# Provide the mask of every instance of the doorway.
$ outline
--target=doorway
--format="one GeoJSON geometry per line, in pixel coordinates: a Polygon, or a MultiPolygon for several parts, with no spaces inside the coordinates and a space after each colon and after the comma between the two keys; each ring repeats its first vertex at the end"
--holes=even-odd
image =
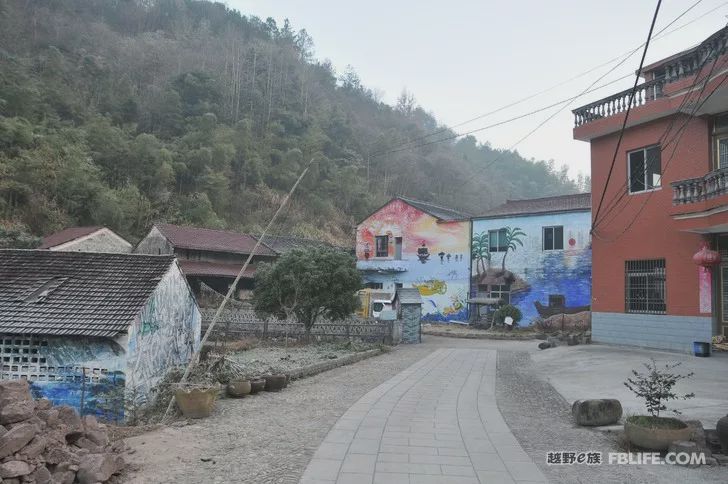
{"type": "Polygon", "coordinates": [[[403,241],[402,237],[395,237],[395,259],[397,260],[401,260],[402,258],[402,243],[403,241]]]}

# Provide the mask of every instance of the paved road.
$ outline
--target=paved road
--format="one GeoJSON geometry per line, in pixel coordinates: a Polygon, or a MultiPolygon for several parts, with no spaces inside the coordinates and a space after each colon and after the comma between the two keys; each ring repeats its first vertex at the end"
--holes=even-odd
{"type": "Polygon", "coordinates": [[[459,484],[533,482],[546,482],[545,478],[511,433],[496,404],[495,395],[496,371],[496,351],[492,349],[449,349],[442,347],[367,393],[348,409],[329,432],[310,462],[301,480],[301,484],[362,483],[459,484]]]}

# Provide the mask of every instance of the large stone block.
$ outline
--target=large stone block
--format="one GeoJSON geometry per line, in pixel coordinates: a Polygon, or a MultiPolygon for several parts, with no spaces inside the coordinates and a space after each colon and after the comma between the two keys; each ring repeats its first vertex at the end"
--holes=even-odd
{"type": "Polygon", "coordinates": [[[586,426],[599,426],[615,424],[622,417],[622,407],[618,399],[592,399],[590,400],[578,400],[573,403],[572,408],[572,414],[577,425],[586,426]]]}
{"type": "Polygon", "coordinates": [[[87,454],[82,457],[77,475],[77,479],[80,484],[90,484],[107,481],[117,470],[117,464],[114,456],[107,454],[87,454]]]}
{"type": "Polygon", "coordinates": [[[27,462],[16,460],[11,460],[0,465],[0,477],[4,479],[9,478],[24,476],[31,473],[33,469],[27,462]]]}
{"type": "Polygon", "coordinates": [[[3,458],[13,454],[22,448],[32,440],[38,432],[39,430],[37,426],[30,424],[20,424],[10,430],[0,438],[0,458],[3,458]]]}
{"type": "Polygon", "coordinates": [[[24,400],[22,401],[17,401],[3,405],[0,409],[0,424],[9,424],[23,421],[32,418],[35,407],[35,402],[31,400],[24,400]]]}
{"type": "Polygon", "coordinates": [[[6,405],[18,402],[32,400],[28,384],[26,380],[5,380],[0,382],[0,407],[5,407],[6,405]]]}

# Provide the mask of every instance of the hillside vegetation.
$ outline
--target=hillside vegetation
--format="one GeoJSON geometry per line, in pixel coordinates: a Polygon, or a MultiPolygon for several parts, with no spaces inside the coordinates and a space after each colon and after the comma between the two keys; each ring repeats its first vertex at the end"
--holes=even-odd
{"type": "MultiPolygon", "coordinates": [[[[579,187],[551,162],[526,160],[514,152],[501,152],[468,138],[386,153],[441,126],[406,93],[394,107],[383,103],[350,68],[338,75],[329,62],[313,57],[313,41],[305,30],[245,16],[220,4],[189,0],[0,0],[0,222],[39,236],[75,224],[104,224],[135,240],[156,220],[259,232],[309,159],[317,159],[276,231],[338,242],[350,242],[354,224],[392,195],[402,194],[477,213],[506,199],[575,192],[579,187]]],[[[433,139],[452,134],[447,130],[433,139]]]]}

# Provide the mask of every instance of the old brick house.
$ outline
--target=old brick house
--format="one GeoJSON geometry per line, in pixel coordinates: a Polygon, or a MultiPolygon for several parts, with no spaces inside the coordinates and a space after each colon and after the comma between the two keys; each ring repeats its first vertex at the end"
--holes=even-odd
{"type": "MultiPolygon", "coordinates": [[[[693,341],[709,341],[714,334],[728,334],[728,82],[728,58],[726,51],[728,28],[723,28],[695,47],[644,67],[641,76],[645,79],[637,88],[621,142],[620,133],[629,103],[631,88],[575,110],[574,138],[591,143],[593,281],[592,285],[593,341],[687,351],[691,351],[693,341]],[[693,258],[703,245],[722,254],[722,262],[716,266],[697,265],[693,258]]],[[[710,257],[697,256],[698,262],[708,265],[710,257]]]]}
{"type": "MultiPolygon", "coordinates": [[[[135,253],[159,255],[164,254],[174,254],[195,294],[199,296],[202,282],[220,293],[226,293],[243,266],[244,262],[253,249],[257,241],[253,236],[230,231],[172,225],[159,223],[154,225],[145,238],[141,240],[134,250],[135,253]]],[[[269,262],[275,260],[277,253],[265,244],[261,244],[237,286],[236,297],[243,298],[252,290],[256,267],[259,262],[269,262]]]]}

